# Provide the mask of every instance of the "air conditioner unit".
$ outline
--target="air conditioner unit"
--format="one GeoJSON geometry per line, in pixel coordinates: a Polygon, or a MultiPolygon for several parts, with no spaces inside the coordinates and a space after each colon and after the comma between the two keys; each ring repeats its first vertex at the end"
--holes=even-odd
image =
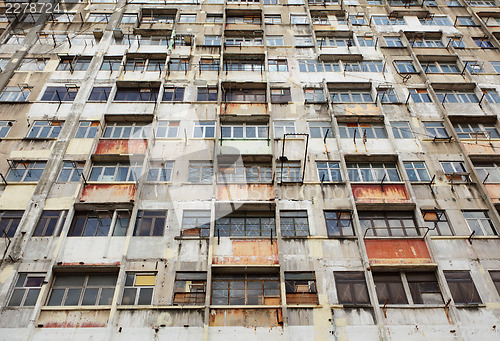
{"type": "Polygon", "coordinates": [[[124,35],[122,29],[120,28],[117,28],[113,29],[113,35],[115,39],[122,39],[124,35]]]}
{"type": "Polygon", "coordinates": [[[93,34],[96,39],[98,39],[102,38],[103,34],[103,30],[100,28],[96,28],[93,30],[93,34]]]}

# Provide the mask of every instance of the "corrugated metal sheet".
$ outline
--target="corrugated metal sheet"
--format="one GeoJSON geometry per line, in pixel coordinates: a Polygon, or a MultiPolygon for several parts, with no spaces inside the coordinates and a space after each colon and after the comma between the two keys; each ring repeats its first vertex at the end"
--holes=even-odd
{"type": "Polygon", "coordinates": [[[415,239],[392,238],[388,239],[366,239],[365,244],[370,264],[422,264],[432,263],[430,255],[425,242],[421,238],[415,239]]]}
{"type": "Polygon", "coordinates": [[[80,202],[100,203],[107,202],[111,203],[122,202],[132,202],[135,200],[136,188],[135,184],[87,184],[84,188],[80,196],[80,202]]]}

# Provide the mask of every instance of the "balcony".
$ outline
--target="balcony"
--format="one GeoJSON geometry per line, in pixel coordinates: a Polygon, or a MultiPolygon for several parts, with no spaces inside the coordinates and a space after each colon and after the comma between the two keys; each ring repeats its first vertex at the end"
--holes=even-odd
{"type": "Polygon", "coordinates": [[[404,184],[352,184],[352,191],[357,205],[364,204],[399,204],[404,205],[412,203],[404,184]]]}
{"type": "Polygon", "coordinates": [[[366,248],[370,266],[410,265],[425,264],[429,265],[433,263],[425,241],[421,238],[411,238],[369,239],[365,239],[364,243],[366,248]]]}
{"type": "Polygon", "coordinates": [[[110,183],[102,184],[95,184],[86,184],[83,189],[80,195],[79,201],[87,203],[105,203],[109,204],[114,203],[129,203],[134,202],[135,198],[136,190],[136,184],[108,184],[110,183]]]}
{"type": "Polygon", "coordinates": [[[94,156],[101,156],[103,157],[114,156],[144,155],[146,153],[148,142],[146,139],[101,139],[98,144],[95,151],[94,156]]]}

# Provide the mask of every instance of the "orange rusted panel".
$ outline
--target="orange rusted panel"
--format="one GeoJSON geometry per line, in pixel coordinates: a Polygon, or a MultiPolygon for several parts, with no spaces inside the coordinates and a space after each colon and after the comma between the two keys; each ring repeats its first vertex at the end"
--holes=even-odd
{"type": "Polygon", "coordinates": [[[231,185],[217,185],[217,200],[225,200],[229,201],[240,200],[266,200],[266,201],[274,199],[274,191],[272,185],[264,184],[253,184],[231,185]]]}
{"type": "Polygon", "coordinates": [[[286,297],[287,304],[314,304],[312,305],[318,304],[318,298],[317,293],[288,293],[287,292],[286,297]]]}
{"type": "Polygon", "coordinates": [[[109,319],[109,310],[87,310],[86,309],[71,311],[67,310],[55,311],[41,311],[37,324],[45,328],[77,328],[75,327],[85,328],[106,327],[109,319]]]}
{"type": "Polygon", "coordinates": [[[463,143],[462,144],[469,155],[500,154],[500,141],[493,141],[489,142],[485,141],[479,141],[477,144],[473,142],[469,142],[463,143]]]}
{"type": "Polygon", "coordinates": [[[99,141],[95,153],[97,155],[134,155],[143,155],[146,153],[147,145],[147,140],[139,139],[104,139],[99,141]]]}
{"type": "Polygon", "coordinates": [[[354,197],[357,203],[410,203],[410,199],[404,184],[392,184],[382,185],[378,184],[368,185],[362,184],[364,185],[352,185],[352,189],[354,197]]]}
{"type": "Polygon", "coordinates": [[[485,184],[486,191],[487,191],[493,203],[497,205],[500,204],[500,184],[485,184]]]}
{"type": "Polygon", "coordinates": [[[432,263],[431,257],[426,244],[422,239],[418,238],[412,239],[392,238],[390,239],[366,239],[365,244],[370,264],[413,264],[432,263]]]}
{"type": "Polygon", "coordinates": [[[133,202],[135,198],[136,188],[135,184],[87,184],[84,188],[80,196],[80,202],[88,202],[92,203],[107,202],[113,203],[122,202],[133,202]]]}
{"type": "Polygon", "coordinates": [[[250,114],[255,115],[263,115],[267,114],[267,109],[266,104],[260,103],[228,103],[223,105],[223,109],[222,113],[229,115],[246,115],[250,114]]]}
{"type": "Polygon", "coordinates": [[[275,241],[271,244],[271,240],[265,239],[267,240],[232,240],[232,255],[214,255],[213,262],[214,264],[225,265],[270,265],[279,264],[277,242],[275,241]]]}
{"type": "MultiPolygon", "coordinates": [[[[348,115],[379,115],[381,114],[379,108],[374,104],[364,104],[360,103],[358,104],[347,104],[343,105],[345,108],[345,114],[348,115]]],[[[338,111],[340,105],[336,105],[338,111]]]]}
{"type": "Polygon", "coordinates": [[[275,327],[282,326],[282,314],[281,309],[212,309],[210,312],[210,317],[209,326],[234,326],[257,327],[275,327]]]}

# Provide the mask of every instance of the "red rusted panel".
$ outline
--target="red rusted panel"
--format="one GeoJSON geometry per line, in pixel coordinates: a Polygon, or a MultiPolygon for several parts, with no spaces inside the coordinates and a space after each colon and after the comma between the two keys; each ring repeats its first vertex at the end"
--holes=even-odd
{"type": "Polygon", "coordinates": [[[266,200],[266,201],[274,199],[274,195],[273,186],[266,184],[254,184],[232,185],[217,185],[217,200],[225,200],[229,201],[238,200],[266,200]]]}
{"type": "Polygon", "coordinates": [[[344,107],[345,113],[347,115],[379,115],[381,114],[379,108],[374,104],[363,104],[359,103],[361,104],[347,104],[341,105],[337,104],[335,105],[336,109],[336,111],[342,112],[342,107],[344,107]]]}
{"type": "Polygon", "coordinates": [[[226,265],[270,265],[279,264],[277,241],[273,241],[272,245],[270,240],[266,239],[267,240],[232,240],[232,255],[220,255],[215,254],[213,260],[213,264],[226,265]]]}
{"type": "Polygon", "coordinates": [[[52,310],[42,311],[37,322],[38,325],[44,328],[77,328],[75,327],[85,328],[106,327],[109,319],[109,309],[99,310],[86,310],[82,306],[82,310],[52,310]]]}
{"type": "Polygon", "coordinates": [[[425,241],[419,238],[412,239],[394,238],[388,239],[366,239],[365,244],[370,264],[413,264],[432,263],[431,257],[426,245],[425,241]]]}
{"type": "Polygon", "coordinates": [[[392,184],[382,185],[378,184],[368,185],[362,184],[364,185],[352,185],[352,189],[354,197],[357,203],[409,203],[411,202],[404,184],[392,184]]]}
{"type": "Polygon", "coordinates": [[[133,202],[135,198],[136,190],[135,184],[89,184],[84,187],[80,197],[80,202],[89,202],[93,203],[106,202],[114,203],[121,202],[133,202]]]}
{"type": "Polygon", "coordinates": [[[243,115],[247,114],[258,115],[263,115],[267,113],[267,109],[266,104],[260,103],[244,103],[246,104],[238,103],[228,103],[223,105],[223,114],[232,115],[243,115]]]}
{"type": "Polygon", "coordinates": [[[281,309],[212,309],[210,312],[210,317],[209,326],[224,326],[267,327],[275,327],[282,326],[282,314],[281,309]]]}
{"type": "Polygon", "coordinates": [[[487,191],[493,203],[496,205],[500,204],[500,184],[485,184],[486,191],[487,191]]]}
{"type": "Polygon", "coordinates": [[[97,155],[143,155],[146,153],[147,145],[147,140],[139,139],[104,139],[100,140],[95,151],[96,156],[97,155]]]}
{"type": "Polygon", "coordinates": [[[483,142],[478,142],[477,144],[472,142],[462,143],[467,153],[471,155],[479,155],[490,154],[488,155],[495,154],[500,154],[500,141],[495,141],[487,142],[481,141],[483,142]]]}

